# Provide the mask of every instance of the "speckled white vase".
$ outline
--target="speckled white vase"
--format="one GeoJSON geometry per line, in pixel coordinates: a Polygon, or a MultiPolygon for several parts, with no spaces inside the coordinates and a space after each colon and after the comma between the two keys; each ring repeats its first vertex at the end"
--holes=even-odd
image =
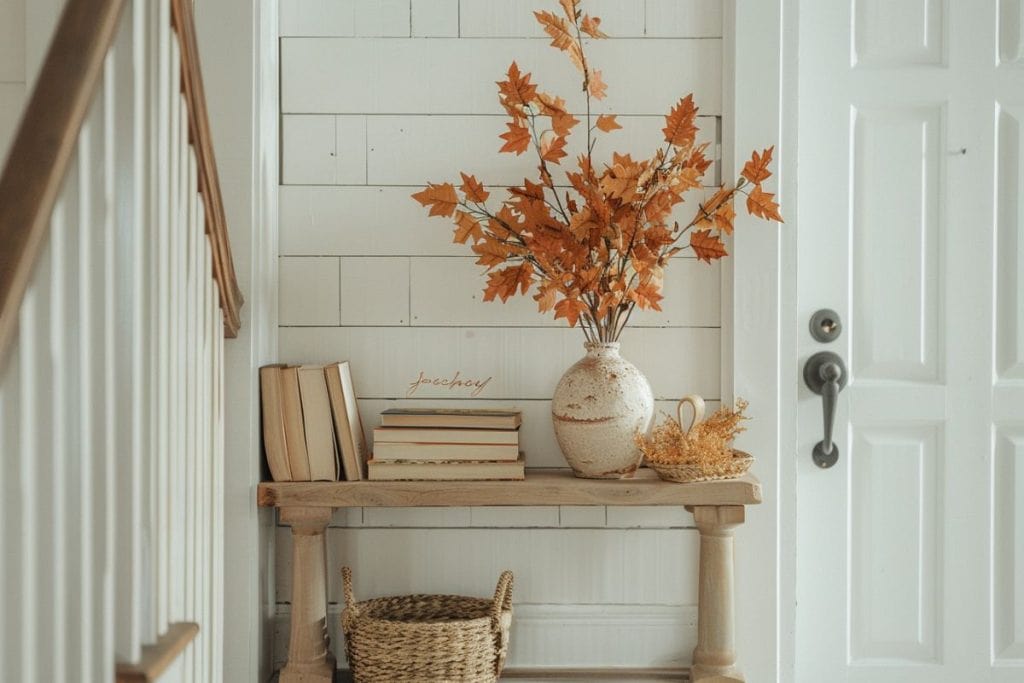
{"type": "Polygon", "coordinates": [[[556,437],[563,454],[577,476],[585,478],[616,479],[632,477],[641,462],[641,454],[635,443],[635,434],[648,431],[653,414],[654,404],[653,393],[645,376],[632,364],[620,356],[618,343],[588,343],[584,344],[588,353],[564,374],[556,387],[552,400],[552,415],[556,437]]]}

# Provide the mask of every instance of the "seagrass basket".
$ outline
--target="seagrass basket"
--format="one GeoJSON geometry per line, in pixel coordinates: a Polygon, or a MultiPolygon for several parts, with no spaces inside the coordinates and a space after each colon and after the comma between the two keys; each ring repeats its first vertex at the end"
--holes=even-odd
{"type": "Polygon", "coordinates": [[[710,465],[701,465],[686,463],[659,463],[648,458],[646,463],[650,468],[655,470],[661,479],[681,483],[690,483],[739,477],[748,471],[753,462],[754,458],[745,452],[734,450],[730,460],[710,465]]]}
{"type": "Polygon", "coordinates": [[[341,617],[348,661],[356,683],[490,683],[498,680],[507,655],[512,614],[511,600],[513,576],[509,570],[500,575],[493,599],[446,595],[414,595],[386,597],[357,602],[353,596],[351,569],[345,566],[342,570],[345,606],[341,617]]]}

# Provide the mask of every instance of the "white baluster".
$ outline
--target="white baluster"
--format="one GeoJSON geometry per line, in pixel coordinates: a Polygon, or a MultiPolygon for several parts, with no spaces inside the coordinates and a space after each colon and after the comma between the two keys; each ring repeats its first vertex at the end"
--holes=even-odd
{"type": "Polygon", "coordinates": [[[20,456],[19,427],[21,416],[18,381],[21,363],[19,343],[16,338],[9,346],[8,356],[0,365],[0,452],[12,455],[5,458],[6,475],[0,479],[0,495],[5,503],[0,507],[0,545],[5,551],[5,561],[0,563],[0,591],[5,597],[5,608],[0,611],[0,680],[22,680],[20,642],[23,636],[23,625],[20,620],[20,602],[24,588],[22,576],[22,563],[14,560],[24,556],[26,539],[22,532],[22,502],[26,494],[21,487],[21,471],[26,464],[20,456]]]}
{"type": "MultiPolygon", "coordinates": [[[[20,456],[23,466],[19,483],[24,494],[20,511],[25,548],[22,557],[22,582],[20,610],[22,681],[54,680],[55,672],[52,657],[39,657],[43,647],[51,654],[63,648],[63,639],[53,632],[55,536],[53,505],[52,447],[53,407],[51,403],[53,357],[49,347],[50,261],[51,242],[37,262],[32,282],[29,286],[19,312],[19,344],[21,348],[20,385],[21,422],[20,427],[20,456]]],[[[58,200],[51,224],[56,227],[64,221],[62,201],[58,200]]]]}

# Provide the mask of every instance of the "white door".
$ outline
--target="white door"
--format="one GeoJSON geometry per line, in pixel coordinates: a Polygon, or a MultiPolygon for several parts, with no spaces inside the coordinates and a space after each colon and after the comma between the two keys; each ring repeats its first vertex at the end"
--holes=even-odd
{"type": "Polygon", "coordinates": [[[804,326],[818,308],[836,309],[843,328],[833,343],[815,341],[806,327],[800,333],[800,363],[822,349],[836,352],[846,363],[848,384],[839,396],[834,435],[839,460],[828,470],[814,465],[811,449],[823,438],[822,400],[801,385],[799,412],[797,634],[796,667],[800,682],[863,681],[873,683],[1024,681],[1024,202],[1024,0],[804,0],[799,7],[799,315],[804,326]]]}

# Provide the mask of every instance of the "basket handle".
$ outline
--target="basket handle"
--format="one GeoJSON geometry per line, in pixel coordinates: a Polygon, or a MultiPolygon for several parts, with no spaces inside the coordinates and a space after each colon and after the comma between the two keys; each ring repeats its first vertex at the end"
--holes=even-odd
{"type": "Polygon", "coordinates": [[[677,414],[679,425],[683,429],[684,433],[688,433],[696,425],[703,420],[705,413],[705,402],[701,396],[695,394],[691,394],[683,397],[679,402],[677,408],[677,414]],[[686,403],[691,405],[693,412],[693,418],[688,426],[684,426],[683,415],[683,410],[686,403]]]}
{"type": "Polygon", "coordinates": [[[511,571],[505,569],[499,578],[495,592],[491,614],[492,622],[492,626],[495,631],[500,630],[502,612],[511,609],[513,580],[513,575],[511,571]]]}
{"type": "Polygon", "coordinates": [[[342,570],[343,590],[346,606],[350,611],[354,615],[358,614],[358,610],[356,601],[354,597],[352,583],[352,572],[349,566],[343,566],[342,570]]]}

